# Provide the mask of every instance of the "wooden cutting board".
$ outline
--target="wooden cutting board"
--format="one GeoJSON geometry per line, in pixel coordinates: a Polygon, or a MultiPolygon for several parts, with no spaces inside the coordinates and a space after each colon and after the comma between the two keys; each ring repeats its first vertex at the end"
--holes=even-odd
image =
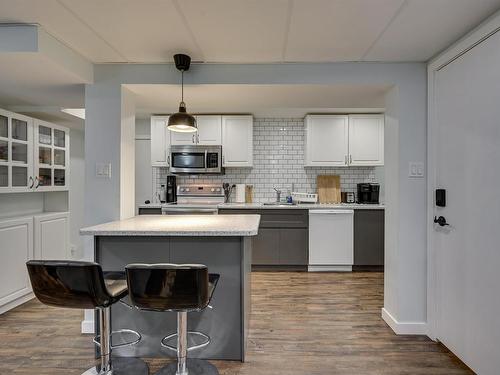
{"type": "Polygon", "coordinates": [[[340,203],[341,199],[340,176],[336,175],[317,175],[317,187],[318,197],[319,203],[340,203]]]}

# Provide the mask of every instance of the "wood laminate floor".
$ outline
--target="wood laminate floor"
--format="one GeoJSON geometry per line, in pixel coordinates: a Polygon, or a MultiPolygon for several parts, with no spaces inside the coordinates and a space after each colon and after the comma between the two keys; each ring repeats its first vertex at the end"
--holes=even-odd
{"type": "MultiPolygon", "coordinates": [[[[417,375],[424,374],[435,375],[474,374],[445,348],[422,336],[396,336],[380,317],[383,303],[383,273],[320,273],[262,272],[252,274],[252,296],[253,306],[247,363],[214,361],[221,374],[260,375],[326,375],[330,374],[417,375]]],[[[82,312],[77,310],[49,308],[34,300],[20,307],[0,316],[0,374],[61,375],[76,375],[93,365],[93,349],[90,336],[79,334],[82,312]]],[[[148,360],[152,373],[170,360],[156,360],[148,360]]]]}

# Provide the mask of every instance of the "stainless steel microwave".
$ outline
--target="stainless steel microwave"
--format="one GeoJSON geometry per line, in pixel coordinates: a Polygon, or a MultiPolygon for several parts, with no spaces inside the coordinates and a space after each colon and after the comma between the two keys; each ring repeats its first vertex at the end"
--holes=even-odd
{"type": "Polygon", "coordinates": [[[222,146],[182,145],[171,146],[170,155],[170,173],[195,174],[219,174],[223,173],[222,162],[222,146]]]}

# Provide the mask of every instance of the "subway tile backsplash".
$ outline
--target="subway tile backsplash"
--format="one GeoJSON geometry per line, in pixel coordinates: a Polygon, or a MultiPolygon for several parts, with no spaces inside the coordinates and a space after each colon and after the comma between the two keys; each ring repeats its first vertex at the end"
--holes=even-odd
{"type": "MultiPolygon", "coordinates": [[[[376,170],[384,167],[304,167],[304,120],[300,118],[254,118],[254,168],[225,168],[225,175],[212,176],[204,175],[178,176],[177,183],[244,183],[254,186],[254,202],[267,202],[275,198],[274,186],[285,192],[293,187],[295,191],[306,192],[316,192],[316,176],[322,174],[335,174],[340,176],[342,191],[355,191],[357,182],[380,182],[381,173],[376,170]]],[[[161,184],[165,184],[168,169],[155,167],[153,171],[153,185],[159,192],[161,184]]]]}

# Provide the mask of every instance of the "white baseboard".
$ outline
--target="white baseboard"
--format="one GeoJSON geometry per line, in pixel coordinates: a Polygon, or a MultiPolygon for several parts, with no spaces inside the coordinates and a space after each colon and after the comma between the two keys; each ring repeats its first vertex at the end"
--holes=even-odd
{"type": "Polygon", "coordinates": [[[0,315],[21,305],[35,298],[34,294],[30,292],[28,294],[18,298],[0,307],[0,315]]]}
{"type": "Polygon", "coordinates": [[[309,265],[308,267],[308,271],[311,272],[351,272],[352,270],[352,266],[344,265],[309,265]]]}
{"type": "Polygon", "coordinates": [[[427,324],[424,322],[399,322],[384,308],[382,308],[382,317],[383,319],[397,335],[427,335],[427,324]]]}

